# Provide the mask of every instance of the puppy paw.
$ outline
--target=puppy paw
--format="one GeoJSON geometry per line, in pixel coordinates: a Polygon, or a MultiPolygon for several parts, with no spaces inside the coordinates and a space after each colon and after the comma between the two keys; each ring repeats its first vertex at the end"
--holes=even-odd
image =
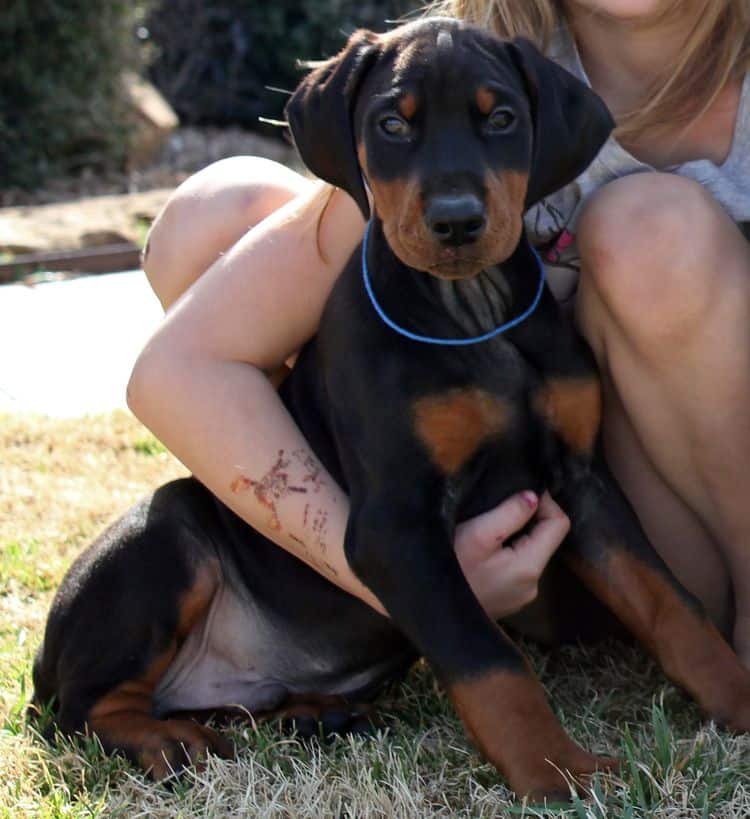
{"type": "Polygon", "coordinates": [[[358,735],[371,735],[377,728],[372,707],[365,705],[361,706],[342,702],[337,704],[300,703],[285,709],[280,715],[282,730],[287,733],[294,733],[302,739],[320,738],[328,741],[335,736],[358,735]]]}
{"type": "Polygon", "coordinates": [[[620,760],[605,756],[598,756],[578,748],[564,759],[548,759],[535,770],[517,773],[509,783],[518,797],[526,797],[529,802],[569,802],[573,791],[583,796],[588,792],[593,776],[597,773],[616,771],[620,768],[620,760]]]}
{"type": "Polygon", "coordinates": [[[171,719],[156,723],[154,730],[144,739],[136,754],[137,761],[152,778],[161,780],[192,765],[199,769],[204,765],[208,753],[224,758],[231,758],[234,754],[234,748],[231,742],[212,729],[189,720],[171,719]]]}

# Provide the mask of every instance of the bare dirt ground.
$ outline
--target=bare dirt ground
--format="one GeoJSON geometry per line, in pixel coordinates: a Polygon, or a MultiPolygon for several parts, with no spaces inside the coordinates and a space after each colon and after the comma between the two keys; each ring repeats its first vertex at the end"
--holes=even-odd
{"type": "Polygon", "coordinates": [[[32,191],[0,190],[0,256],[9,256],[40,251],[73,249],[127,241],[141,244],[148,225],[159,211],[171,191],[192,173],[219,159],[237,155],[259,155],[287,164],[294,164],[294,150],[283,139],[272,139],[235,128],[227,129],[184,127],[174,131],[155,159],[145,168],[124,173],[103,175],[88,171],[76,177],[54,180],[42,189],[32,191]]]}

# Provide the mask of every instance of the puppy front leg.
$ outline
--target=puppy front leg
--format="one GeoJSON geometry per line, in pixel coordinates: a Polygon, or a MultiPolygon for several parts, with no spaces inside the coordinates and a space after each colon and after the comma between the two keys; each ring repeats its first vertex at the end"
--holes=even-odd
{"type": "Polygon", "coordinates": [[[382,602],[395,622],[431,664],[449,692],[468,734],[487,758],[497,767],[517,794],[540,798],[568,798],[567,786],[558,769],[569,772],[573,777],[583,777],[612,764],[582,750],[566,735],[549,706],[541,685],[517,647],[486,615],[467,583],[456,558],[447,525],[428,508],[392,503],[392,499],[369,497],[364,507],[354,504],[346,540],[346,553],[353,570],[382,602]]]}

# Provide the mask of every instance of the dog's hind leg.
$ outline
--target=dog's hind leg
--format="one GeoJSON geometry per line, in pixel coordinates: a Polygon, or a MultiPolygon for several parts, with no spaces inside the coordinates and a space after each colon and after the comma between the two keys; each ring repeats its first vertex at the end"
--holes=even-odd
{"type": "Polygon", "coordinates": [[[180,501],[186,501],[186,483],[167,486],[111,527],[72,567],[53,602],[43,644],[34,665],[35,701],[55,695],[56,722],[64,733],[90,732],[96,734],[106,751],[119,750],[158,778],[199,759],[208,749],[223,756],[231,753],[231,745],[210,729],[189,720],[156,718],[153,713],[153,693],[184,639],[206,613],[222,578],[217,558],[181,516],[180,501]],[[173,514],[164,514],[166,507],[175,510],[173,514]]]}
{"type": "Polygon", "coordinates": [[[568,564],[584,583],[620,620],[658,660],[667,676],[693,696],[710,717],[736,730],[750,731],[750,674],[705,614],[700,603],[681,586],[647,540],[635,514],[601,459],[597,457],[591,470],[573,474],[558,500],[571,518],[573,535],[563,551],[568,564]]]}

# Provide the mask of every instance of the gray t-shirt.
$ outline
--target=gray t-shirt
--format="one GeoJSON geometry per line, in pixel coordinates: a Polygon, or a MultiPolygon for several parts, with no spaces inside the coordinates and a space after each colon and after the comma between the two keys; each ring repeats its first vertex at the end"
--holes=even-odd
{"type": "MultiPolygon", "coordinates": [[[[582,206],[589,196],[607,182],[634,173],[653,171],[653,167],[637,159],[622,147],[614,137],[610,137],[586,171],[569,185],[544,199],[526,213],[525,222],[528,235],[544,259],[550,285],[558,299],[565,300],[574,293],[580,269],[580,261],[575,242],[576,227],[582,206]]],[[[723,164],[718,165],[707,159],[693,160],[670,169],[674,173],[694,180],[708,189],[735,221],[745,229],[750,221],[750,72],[744,78],[731,150],[723,164]]],[[[567,28],[563,26],[558,32],[549,51],[549,56],[589,86],[589,82],[574,41],[567,28]]]]}

